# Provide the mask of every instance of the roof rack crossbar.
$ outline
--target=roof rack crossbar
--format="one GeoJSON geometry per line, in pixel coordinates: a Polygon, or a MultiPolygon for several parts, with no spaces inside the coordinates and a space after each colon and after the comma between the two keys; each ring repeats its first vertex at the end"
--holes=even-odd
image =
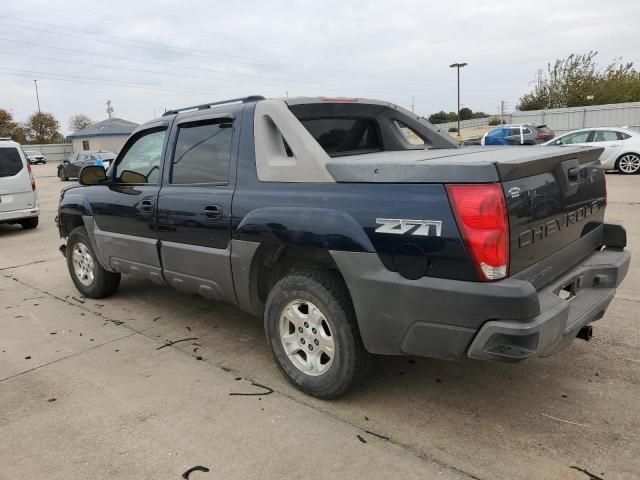
{"type": "Polygon", "coordinates": [[[173,115],[183,111],[194,110],[202,110],[211,108],[213,106],[222,105],[226,104],[239,102],[246,103],[253,102],[266,99],[264,96],[258,95],[251,95],[251,96],[235,98],[208,103],[199,105],[192,106],[169,110],[164,113],[163,116],[173,115]]]}

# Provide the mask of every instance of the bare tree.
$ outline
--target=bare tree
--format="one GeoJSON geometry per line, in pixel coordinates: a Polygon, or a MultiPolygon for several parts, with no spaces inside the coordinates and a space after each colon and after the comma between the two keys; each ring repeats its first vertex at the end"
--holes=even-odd
{"type": "Polygon", "coordinates": [[[77,114],[72,116],[69,122],[69,127],[74,133],[85,128],[92,124],[93,122],[89,117],[83,114],[77,114]]]}

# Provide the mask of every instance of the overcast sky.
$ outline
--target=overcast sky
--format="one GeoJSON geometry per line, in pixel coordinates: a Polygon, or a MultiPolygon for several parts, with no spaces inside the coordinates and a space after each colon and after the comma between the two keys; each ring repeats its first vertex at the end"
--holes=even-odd
{"type": "Polygon", "coordinates": [[[461,72],[462,104],[476,110],[497,113],[501,99],[514,108],[520,95],[532,89],[537,69],[572,52],[600,51],[599,61],[604,64],[617,57],[640,64],[640,0],[564,0],[553,2],[481,1],[302,0],[298,1],[141,0],[77,1],[3,0],[0,9],[0,108],[12,109],[16,120],[23,121],[37,109],[33,79],[38,79],[41,109],[54,114],[67,134],[69,117],[82,112],[94,120],[104,120],[107,99],[112,101],[115,116],[140,123],[171,108],[249,94],[277,97],[305,95],[368,97],[388,100],[410,108],[414,96],[416,112],[425,115],[441,110],[456,110],[456,76],[449,63],[469,62],[461,72]]]}

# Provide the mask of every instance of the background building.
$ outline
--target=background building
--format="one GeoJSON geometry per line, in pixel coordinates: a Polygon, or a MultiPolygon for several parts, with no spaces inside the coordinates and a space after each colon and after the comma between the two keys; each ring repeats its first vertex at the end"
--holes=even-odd
{"type": "Polygon", "coordinates": [[[71,134],[67,137],[72,140],[74,153],[79,153],[85,151],[93,151],[106,150],[118,153],[131,133],[132,133],[139,124],[118,118],[110,118],[93,124],[84,129],[71,134]]]}

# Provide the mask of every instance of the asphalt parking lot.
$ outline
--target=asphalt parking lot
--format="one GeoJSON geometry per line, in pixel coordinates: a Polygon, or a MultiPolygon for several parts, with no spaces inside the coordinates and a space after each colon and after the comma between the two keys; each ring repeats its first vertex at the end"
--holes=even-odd
{"type": "Polygon", "coordinates": [[[290,387],[277,370],[264,341],[261,322],[237,309],[126,277],[116,296],[97,301],[81,298],[69,277],[54,222],[61,183],[55,175],[55,163],[34,167],[42,212],[40,226],[34,232],[0,224],[0,479],[179,479],[188,468],[205,465],[210,472],[194,472],[190,479],[239,478],[404,478],[483,479],[635,479],[640,471],[640,295],[636,289],[640,282],[640,202],[637,197],[640,178],[608,174],[608,220],[625,224],[633,257],[630,272],[604,319],[595,324],[592,342],[577,341],[555,357],[511,365],[476,362],[455,363],[419,358],[377,358],[367,383],[338,401],[326,402],[307,397],[290,387]]]}

